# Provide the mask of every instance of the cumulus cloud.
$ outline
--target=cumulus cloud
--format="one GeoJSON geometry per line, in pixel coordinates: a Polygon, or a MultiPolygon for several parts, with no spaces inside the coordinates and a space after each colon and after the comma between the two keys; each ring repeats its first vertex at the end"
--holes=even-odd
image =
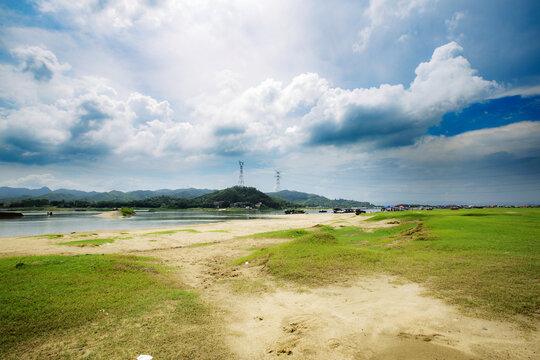
{"type": "Polygon", "coordinates": [[[95,159],[107,156],[116,156],[135,160],[160,158],[183,159],[201,156],[232,156],[273,152],[287,153],[305,146],[337,146],[362,144],[372,148],[398,147],[412,144],[424,135],[429,127],[437,124],[445,113],[459,110],[472,103],[486,99],[499,90],[497,83],[478,77],[468,61],[460,55],[462,49],[457,43],[452,42],[436,49],[428,62],[422,63],[415,69],[416,77],[409,86],[384,84],[378,87],[349,90],[331,86],[329,81],[314,73],[299,74],[286,84],[270,79],[243,91],[238,91],[238,84],[233,81],[224,81],[218,94],[203,94],[188,101],[193,111],[183,119],[176,119],[169,103],[134,91],[126,97],[120,96],[106,79],[89,77],[73,77],[66,73],[67,65],[60,64],[48,49],[20,49],[18,53],[46,54],[55,75],[45,82],[26,71],[26,57],[19,57],[20,65],[3,65],[0,69],[0,79],[8,79],[2,93],[3,103],[11,103],[0,112],[0,143],[2,147],[2,160],[31,163],[63,161],[70,158],[95,159]]]}
{"type": "Polygon", "coordinates": [[[316,74],[303,74],[296,77],[287,85],[271,79],[237,94],[225,93],[192,99],[191,105],[195,108],[190,118],[196,132],[206,127],[210,139],[214,139],[208,149],[234,154],[259,150],[269,151],[275,149],[284,153],[305,144],[314,146],[325,145],[337,146],[359,144],[364,144],[374,148],[403,146],[412,144],[426,133],[428,128],[438,124],[444,114],[453,111],[458,111],[472,103],[484,100],[500,90],[498,83],[481,78],[461,54],[462,48],[454,41],[436,49],[428,62],[421,63],[415,70],[416,77],[407,88],[401,84],[349,90],[330,86],[330,82],[316,74]]]}
{"type": "Polygon", "coordinates": [[[36,46],[31,46],[29,47],[19,47],[12,50],[12,54],[22,62],[20,63],[22,71],[32,73],[35,79],[39,81],[47,81],[51,80],[55,73],[59,73],[70,69],[69,65],[65,64],[60,64],[55,55],[49,50],[36,46]]]}
{"type": "Polygon", "coordinates": [[[445,113],[452,111],[458,111],[469,104],[484,100],[500,88],[497,84],[477,76],[467,60],[459,55],[463,49],[455,41],[436,49],[429,62],[422,63],[415,69],[416,77],[407,89],[402,85],[382,85],[377,88],[346,90],[333,88],[322,96],[318,103],[302,121],[312,144],[370,143],[377,147],[396,146],[411,144],[419,137],[423,135],[429,127],[437,124],[445,113]]]}
{"type": "Polygon", "coordinates": [[[171,111],[167,102],[161,102],[134,92],[126,99],[122,99],[108,83],[106,79],[90,77],[75,78],[65,73],[69,65],[59,63],[53,53],[46,49],[35,47],[22,47],[12,51],[19,61],[18,65],[1,65],[0,70],[0,79],[4,80],[0,96],[4,105],[0,113],[0,146],[2,150],[1,160],[28,163],[59,162],[75,158],[96,158],[117,150],[139,130],[143,130],[152,122],[170,122],[171,111]]]}

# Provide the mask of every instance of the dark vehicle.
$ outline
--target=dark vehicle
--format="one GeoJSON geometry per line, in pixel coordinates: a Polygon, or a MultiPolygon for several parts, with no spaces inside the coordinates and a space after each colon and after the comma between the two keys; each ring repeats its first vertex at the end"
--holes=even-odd
{"type": "Polygon", "coordinates": [[[366,213],[366,211],[361,209],[356,209],[355,212],[356,215],[358,215],[366,213]]]}
{"type": "Polygon", "coordinates": [[[305,214],[305,211],[301,209],[300,210],[294,209],[287,209],[286,211],[285,209],[285,214],[305,214]]]}

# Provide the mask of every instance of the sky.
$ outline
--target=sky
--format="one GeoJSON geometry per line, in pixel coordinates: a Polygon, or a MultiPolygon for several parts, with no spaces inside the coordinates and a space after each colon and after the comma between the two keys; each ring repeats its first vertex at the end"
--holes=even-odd
{"type": "Polygon", "coordinates": [[[276,170],[280,171],[280,188],[387,205],[397,203],[462,204],[540,204],[540,2],[533,0],[335,0],[207,0],[0,0],[0,186],[65,188],[90,191],[196,188],[222,189],[239,183],[239,160],[244,162],[244,184],[267,192],[276,190],[276,170]]]}

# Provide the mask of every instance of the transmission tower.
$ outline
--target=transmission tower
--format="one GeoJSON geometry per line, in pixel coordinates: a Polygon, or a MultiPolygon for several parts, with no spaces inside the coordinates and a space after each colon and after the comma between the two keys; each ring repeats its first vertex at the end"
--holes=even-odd
{"type": "Polygon", "coordinates": [[[240,171],[239,180],[238,184],[241,186],[244,186],[244,182],[243,169],[244,163],[243,161],[239,161],[240,171]]]}
{"type": "Polygon", "coordinates": [[[280,191],[280,171],[276,170],[275,169],[275,174],[276,182],[275,191],[278,192],[280,191]]]}

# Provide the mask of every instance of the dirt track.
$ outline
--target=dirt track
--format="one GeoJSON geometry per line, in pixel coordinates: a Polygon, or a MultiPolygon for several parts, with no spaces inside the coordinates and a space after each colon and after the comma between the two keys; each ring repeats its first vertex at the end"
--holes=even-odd
{"type": "Polygon", "coordinates": [[[250,253],[249,248],[276,243],[281,240],[238,238],[250,234],[281,229],[304,228],[319,224],[377,226],[392,226],[387,224],[364,223],[363,218],[347,214],[322,214],[281,216],[272,220],[250,220],[192,226],[188,227],[199,232],[182,231],[171,234],[147,234],[168,229],[148,229],[99,232],[83,239],[93,238],[116,237],[115,242],[97,247],[78,247],[60,246],[55,243],[79,239],[80,234],[70,234],[61,239],[49,239],[45,237],[11,238],[0,238],[0,256],[40,254],[115,253],[148,255],[159,258],[168,264],[182,269],[179,275],[184,283],[201,293],[203,299],[217,308],[228,328],[225,338],[238,359],[429,359],[537,359],[540,353],[540,338],[537,332],[523,332],[512,324],[467,317],[443,301],[422,295],[423,290],[421,286],[384,275],[351,279],[349,283],[313,289],[298,289],[289,284],[277,284],[259,265],[249,264],[234,267],[227,264],[232,260],[250,253]],[[190,244],[211,243],[204,246],[191,247],[190,244]]]}

